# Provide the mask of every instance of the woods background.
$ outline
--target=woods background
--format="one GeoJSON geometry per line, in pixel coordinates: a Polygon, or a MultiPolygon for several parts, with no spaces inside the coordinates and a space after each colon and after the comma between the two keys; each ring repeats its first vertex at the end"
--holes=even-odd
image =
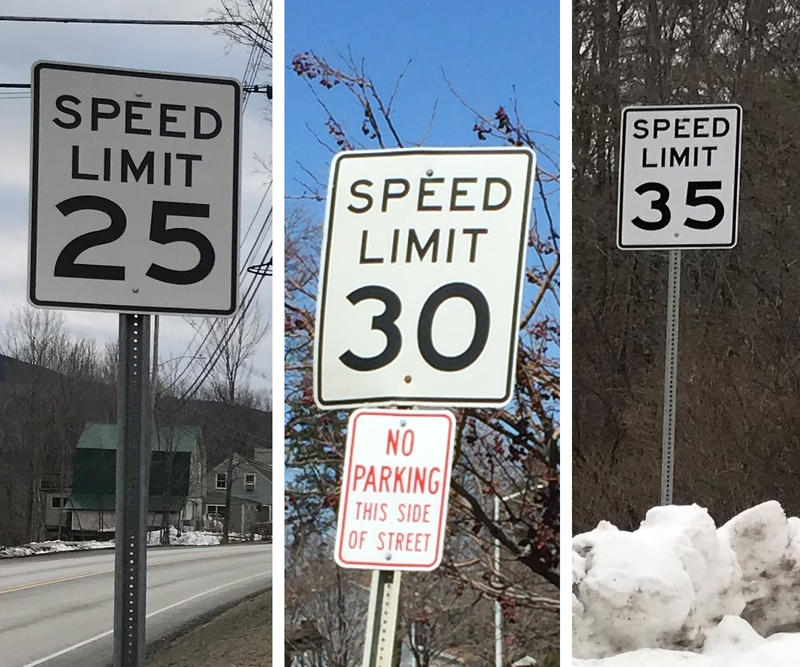
{"type": "Polygon", "coordinates": [[[592,529],[601,518],[627,529],[636,527],[659,498],[666,314],[667,252],[619,251],[615,245],[620,112],[627,105],[732,102],[743,107],[741,190],[738,245],[732,250],[684,251],[680,314],[674,503],[697,503],[708,508],[718,525],[743,509],[770,498],[778,499],[790,515],[800,514],[800,289],[800,236],[796,233],[800,199],[800,7],[793,2],[710,0],[664,2],[657,0],[576,0],[573,6],[574,163],[573,240],[573,371],[574,375],[573,454],[573,516],[575,533],[592,529]]]}

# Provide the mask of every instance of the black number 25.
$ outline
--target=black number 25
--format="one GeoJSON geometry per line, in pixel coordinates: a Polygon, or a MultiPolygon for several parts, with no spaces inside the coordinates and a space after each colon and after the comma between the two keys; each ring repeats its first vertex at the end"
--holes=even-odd
{"type": "MultiPolygon", "coordinates": [[[[124,233],[127,225],[125,213],[119,205],[107,198],[90,195],[83,195],[66,199],[55,206],[66,217],[79,211],[98,211],[108,216],[110,223],[108,227],[83,234],[70,241],[61,251],[55,263],[54,275],[58,277],[99,279],[104,280],[125,280],[125,266],[82,263],[77,262],[78,257],[88,249],[117,241],[124,233]]],[[[167,228],[168,216],[200,218],[209,218],[209,204],[180,202],[153,201],[149,239],[161,245],[182,241],[195,246],[199,253],[199,260],[193,268],[186,270],[177,270],[152,263],[146,272],[147,276],[165,283],[184,285],[196,283],[208,276],[212,270],[215,262],[214,248],[208,238],[194,229],[178,227],[167,228]]]]}
{"type": "MultiPolygon", "coordinates": [[[[722,203],[716,196],[706,194],[702,195],[698,192],[702,190],[719,190],[723,187],[721,181],[692,181],[687,184],[686,204],[692,207],[704,205],[711,205],[714,213],[710,219],[704,220],[687,217],[683,224],[684,226],[700,230],[711,230],[720,223],[724,216],[724,207],[722,203]]],[[[668,225],[671,219],[671,212],[667,204],[670,192],[665,185],[655,182],[647,182],[634,189],[636,193],[642,195],[653,191],[658,197],[650,202],[650,207],[661,215],[657,220],[649,221],[637,216],[632,219],[632,223],[641,229],[648,231],[656,231],[662,229],[668,225]]]]}

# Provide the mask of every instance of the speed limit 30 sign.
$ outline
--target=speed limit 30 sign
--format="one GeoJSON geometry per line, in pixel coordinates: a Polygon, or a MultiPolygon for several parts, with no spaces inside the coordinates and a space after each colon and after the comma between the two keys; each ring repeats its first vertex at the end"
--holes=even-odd
{"type": "Polygon", "coordinates": [[[741,108],[733,103],[716,105],[629,107],[622,111],[617,243],[620,249],[659,249],[731,248],[736,244],[741,150],[741,108]]]}
{"type": "Polygon", "coordinates": [[[334,408],[367,404],[396,404],[503,405],[510,400],[516,357],[520,302],[530,210],[531,187],[535,158],[530,149],[422,149],[350,152],[337,154],[332,164],[316,320],[314,394],[319,407],[334,408]]]}
{"type": "Polygon", "coordinates": [[[241,84],[232,79],[129,70],[39,61],[33,66],[29,300],[34,306],[108,310],[139,313],[160,312],[230,316],[237,306],[241,84]]]}

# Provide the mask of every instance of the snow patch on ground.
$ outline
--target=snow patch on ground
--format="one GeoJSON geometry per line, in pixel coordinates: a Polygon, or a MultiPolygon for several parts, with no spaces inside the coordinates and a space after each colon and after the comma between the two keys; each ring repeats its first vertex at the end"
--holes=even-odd
{"type": "Polygon", "coordinates": [[[114,541],[69,541],[53,540],[55,541],[35,542],[19,547],[10,547],[0,548],[0,558],[27,556],[70,551],[77,551],[112,548],[114,547],[114,541]]]}
{"type": "MultiPolygon", "coordinates": [[[[169,526],[169,544],[174,545],[208,546],[220,544],[220,535],[206,531],[184,531],[179,536],[177,529],[173,526],[169,526]]],[[[161,545],[161,530],[156,530],[148,532],[148,546],[161,545]]]]}
{"type": "MultiPolygon", "coordinates": [[[[0,546],[0,558],[20,557],[70,551],[80,551],[98,549],[114,549],[114,539],[106,541],[67,541],[57,540],[31,543],[23,546],[5,547],[0,546]]],[[[185,530],[179,536],[177,529],[173,526],[169,527],[169,544],[176,546],[213,546],[221,544],[221,534],[217,532],[185,530]]],[[[161,544],[161,530],[148,531],[148,546],[156,546],[161,544]]],[[[242,542],[247,540],[246,536],[236,533],[230,533],[229,542],[242,542]]],[[[256,536],[256,541],[260,540],[260,536],[256,536]]]]}
{"type": "Polygon", "coordinates": [[[573,650],[575,667],[667,667],[690,664],[700,667],[780,667],[799,664],[800,635],[787,633],[800,631],[800,518],[787,519],[779,503],[771,500],[741,513],[718,530],[705,509],[695,505],[651,508],[637,531],[621,531],[605,520],[596,529],[573,538],[573,650]]]}

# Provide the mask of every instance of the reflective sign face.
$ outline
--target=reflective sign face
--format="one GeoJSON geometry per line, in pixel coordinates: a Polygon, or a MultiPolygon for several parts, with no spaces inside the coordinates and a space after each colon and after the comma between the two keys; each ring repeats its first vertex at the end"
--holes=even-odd
{"type": "Polygon", "coordinates": [[[373,569],[429,570],[437,568],[442,556],[453,453],[455,422],[453,414],[447,411],[377,410],[357,410],[350,416],[340,499],[334,560],[342,567],[373,569]]]}
{"type": "Polygon", "coordinates": [[[741,108],[737,105],[703,105],[699,106],[628,107],[622,113],[617,240],[620,249],[696,248],[732,248],[737,240],[738,196],[741,144],[741,108]]]}
{"type": "Polygon", "coordinates": [[[339,153],[332,166],[315,337],[315,398],[321,407],[334,408],[372,403],[395,404],[503,405],[510,399],[514,376],[522,277],[524,270],[534,157],[528,149],[419,149],[402,151],[339,153]]]}
{"type": "Polygon", "coordinates": [[[240,86],[235,80],[42,62],[33,66],[32,157],[29,298],[33,305],[63,308],[80,308],[135,312],[166,312],[217,315],[232,314],[237,306],[240,133],[240,86]]]}

